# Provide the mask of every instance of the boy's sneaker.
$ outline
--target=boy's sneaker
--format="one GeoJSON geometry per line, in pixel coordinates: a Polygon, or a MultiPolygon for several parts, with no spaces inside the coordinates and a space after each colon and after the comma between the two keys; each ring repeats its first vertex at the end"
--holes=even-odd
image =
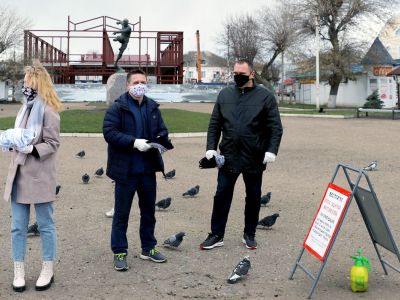
{"type": "Polygon", "coordinates": [[[159,250],[155,248],[154,248],[149,251],[146,251],[142,250],[142,252],[140,256],[141,259],[147,260],[151,260],[154,262],[158,263],[162,263],[167,261],[167,258],[159,252],[159,250]]]}
{"type": "Polygon", "coordinates": [[[125,253],[116,253],[118,254],[114,254],[114,266],[115,270],[120,271],[124,271],[128,270],[128,267],[126,258],[127,254],[125,253]]]}
{"type": "Polygon", "coordinates": [[[213,248],[217,247],[221,247],[224,245],[223,241],[223,237],[221,237],[210,232],[206,240],[201,244],[200,245],[200,249],[207,250],[213,249],[213,248]]]}
{"type": "Polygon", "coordinates": [[[249,235],[245,233],[244,233],[242,242],[246,245],[246,248],[253,250],[257,249],[257,243],[254,235],[249,235]]]}

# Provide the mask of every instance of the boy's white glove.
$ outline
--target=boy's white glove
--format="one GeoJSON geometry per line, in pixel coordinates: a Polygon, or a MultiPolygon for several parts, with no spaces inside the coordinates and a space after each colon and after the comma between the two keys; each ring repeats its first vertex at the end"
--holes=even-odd
{"type": "Polygon", "coordinates": [[[144,152],[148,151],[151,147],[147,142],[147,140],[145,139],[135,139],[134,146],[134,148],[138,149],[139,151],[144,152]]]}

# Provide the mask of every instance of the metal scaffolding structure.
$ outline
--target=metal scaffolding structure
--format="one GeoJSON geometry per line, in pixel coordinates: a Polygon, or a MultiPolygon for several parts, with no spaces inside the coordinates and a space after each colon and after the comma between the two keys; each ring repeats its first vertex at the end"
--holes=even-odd
{"type": "MultiPolygon", "coordinates": [[[[102,16],[74,23],[68,15],[67,30],[24,30],[24,58],[25,64],[29,64],[32,59],[36,58],[40,60],[50,72],[55,83],[75,83],[76,76],[102,76],[102,82],[106,83],[109,76],[116,72],[114,65],[115,56],[109,34],[121,30],[114,25],[118,19],[106,16],[102,16]],[[71,49],[75,41],[84,39],[101,39],[102,47],[102,53],[72,53],[71,49]]],[[[119,65],[126,71],[138,68],[145,70],[148,75],[156,77],[156,82],[160,84],[178,84],[183,83],[183,32],[173,31],[141,31],[141,16],[136,23],[130,23],[133,29],[130,39],[130,44],[134,44],[135,55],[123,55],[119,65]]]]}

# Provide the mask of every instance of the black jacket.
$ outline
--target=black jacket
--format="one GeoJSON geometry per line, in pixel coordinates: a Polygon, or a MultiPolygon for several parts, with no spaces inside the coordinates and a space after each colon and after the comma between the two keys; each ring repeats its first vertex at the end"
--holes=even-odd
{"type": "Polygon", "coordinates": [[[235,86],[226,87],[219,94],[213,110],[209,125],[207,139],[207,150],[216,150],[222,133],[222,139],[219,145],[221,154],[225,156],[225,164],[222,169],[237,173],[242,172],[256,173],[265,170],[265,166],[263,162],[265,152],[271,152],[277,155],[283,131],[279,111],[275,98],[268,90],[255,84],[253,87],[241,90],[235,86]]]}
{"type": "MultiPolygon", "coordinates": [[[[143,155],[143,158],[152,164],[152,168],[149,172],[161,171],[157,165],[159,157],[156,155],[159,151],[150,151],[140,154],[138,150],[133,147],[135,139],[135,123],[134,116],[127,103],[132,100],[127,92],[119,97],[106,112],[103,124],[103,134],[105,139],[108,144],[108,148],[107,175],[114,180],[121,182],[127,181],[129,176],[135,173],[135,168],[133,161],[135,155],[143,155]]],[[[148,137],[149,142],[156,142],[161,144],[168,149],[174,148],[168,139],[168,132],[161,115],[158,103],[144,95],[143,101],[146,101],[146,113],[148,137]]]]}

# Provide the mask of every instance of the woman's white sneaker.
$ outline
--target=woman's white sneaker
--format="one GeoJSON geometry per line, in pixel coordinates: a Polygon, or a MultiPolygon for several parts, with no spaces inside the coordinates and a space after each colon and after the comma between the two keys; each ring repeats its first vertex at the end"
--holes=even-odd
{"type": "Polygon", "coordinates": [[[54,278],[53,265],[53,261],[44,261],[43,263],[41,272],[39,277],[36,283],[36,289],[37,291],[41,291],[46,290],[51,287],[52,282],[53,284],[54,278]]]}
{"type": "Polygon", "coordinates": [[[14,275],[13,286],[13,290],[17,292],[23,292],[25,289],[26,288],[25,283],[25,279],[24,262],[14,262],[14,275]]]}

